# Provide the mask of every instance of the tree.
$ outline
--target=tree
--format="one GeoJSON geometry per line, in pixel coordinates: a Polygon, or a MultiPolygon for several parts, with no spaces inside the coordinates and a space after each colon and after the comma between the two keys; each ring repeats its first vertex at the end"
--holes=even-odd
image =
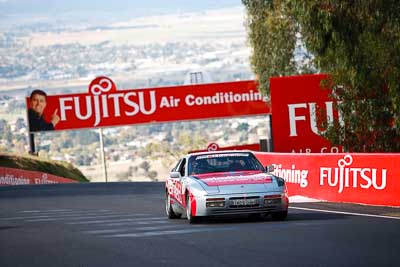
{"type": "Polygon", "coordinates": [[[293,56],[296,45],[296,24],[289,16],[285,15],[287,12],[285,6],[280,3],[282,1],[262,0],[242,0],[247,10],[247,16],[248,39],[252,50],[251,63],[253,70],[259,81],[259,90],[266,95],[269,95],[269,77],[276,76],[291,75],[297,73],[293,56]]]}
{"type": "Polygon", "coordinates": [[[170,166],[175,163],[180,157],[180,155],[185,154],[192,150],[198,150],[206,147],[207,143],[207,137],[203,132],[202,134],[190,132],[185,130],[178,130],[175,134],[171,134],[175,142],[162,141],[158,143],[151,143],[147,144],[145,148],[141,152],[142,157],[150,157],[155,160],[157,159],[161,159],[164,166],[170,166]]]}
{"type": "Polygon", "coordinates": [[[156,177],[157,177],[158,174],[157,171],[149,171],[147,174],[148,177],[152,180],[157,181],[156,177]]]}
{"type": "Polygon", "coordinates": [[[82,130],[80,131],[76,131],[76,137],[79,137],[78,141],[80,145],[88,145],[94,143],[98,143],[99,141],[99,136],[98,132],[91,130],[82,130]]]}
{"type": "Polygon", "coordinates": [[[326,125],[327,129],[325,136],[335,145],[341,145],[353,151],[366,152],[400,152],[400,144],[400,62],[400,5],[394,0],[338,1],[340,0],[322,1],[312,0],[308,1],[294,0],[242,0],[248,12],[247,22],[250,42],[253,48],[252,64],[255,72],[260,78],[260,87],[264,93],[269,94],[269,84],[265,80],[273,76],[301,73],[305,69],[292,68],[296,53],[293,48],[298,43],[302,44],[310,62],[306,69],[312,73],[314,68],[319,72],[328,73],[330,78],[323,83],[333,89],[332,99],[337,100],[337,109],[342,114],[343,124],[337,122],[332,125],[326,125]],[[264,55],[268,53],[273,54],[270,61],[264,55]],[[287,63],[291,71],[282,66],[287,63]],[[285,38],[287,44],[280,46],[285,38]],[[265,31],[265,37],[258,36],[265,31]],[[262,61],[267,59],[268,65],[262,61]]]}
{"type": "Polygon", "coordinates": [[[144,161],[138,166],[141,168],[147,173],[148,172],[150,168],[150,163],[149,165],[148,161],[144,161]]]}

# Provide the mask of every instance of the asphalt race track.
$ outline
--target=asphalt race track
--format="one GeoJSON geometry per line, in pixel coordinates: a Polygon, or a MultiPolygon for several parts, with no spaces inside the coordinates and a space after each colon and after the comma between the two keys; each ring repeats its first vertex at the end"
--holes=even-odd
{"type": "Polygon", "coordinates": [[[97,266],[250,266],[400,266],[400,209],[328,203],[293,203],[287,220],[282,222],[267,219],[263,220],[248,218],[228,218],[220,220],[213,219],[191,226],[185,219],[175,220],[168,220],[164,213],[163,183],[89,183],[77,184],[0,187],[0,267],[13,266],[97,266]]]}

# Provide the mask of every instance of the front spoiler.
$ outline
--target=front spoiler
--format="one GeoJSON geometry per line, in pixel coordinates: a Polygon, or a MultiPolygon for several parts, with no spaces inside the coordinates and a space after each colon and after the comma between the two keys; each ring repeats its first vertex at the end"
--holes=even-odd
{"type": "Polygon", "coordinates": [[[254,214],[268,214],[276,212],[288,211],[287,210],[286,206],[282,205],[278,205],[276,206],[267,207],[245,208],[237,208],[233,209],[225,208],[207,208],[205,213],[201,214],[198,213],[197,216],[216,216],[233,215],[254,214]]]}
{"type": "MultiPolygon", "coordinates": [[[[196,213],[194,216],[215,216],[234,215],[257,214],[270,214],[276,212],[283,212],[288,210],[289,203],[287,198],[281,198],[282,202],[281,203],[277,203],[265,205],[264,202],[264,196],[274,194],[281,194],[281,192],[264,192],[262,193],[250,194],[246,194],[246,197],[253,197],[257,196],[259,199],[259,205],[250,207],[229,207],[228,202],[230,198],[243,197],[243,194],[219,195],[207,195],[199,196],[195,197],[196,213]],[[206,207],[206,199],[209,198],[225,198],[225,207],[206,207]]],[[[185,207],[181,206],[175,199],[172,204],[175,212],[179,214],[185,214],[185,207]]]]}
{"type": "MultiPolygon", "coordinates": [[[[196,198],[196,216],[216,216],[229,215],[252,214],[270,214],[270,213],[287,211],[289,204],[287,198],[281,198],[282,203],[267,204],[269,205],[264,204],[264,195],[271,195],[271,192],[265,193],[250,194],[247,194],[246,197],[259,197],[259,205],[255,206],[243,207],[230,207],[229,202],[230,198],[243,197],[243,194],[221,195],[203,196],[196,198]],[[225,207],[206,207],[206,199],[211,197],[225,198],[225,207]]],[[[278,195],[278,192],[274,193],[278,195]]]]}

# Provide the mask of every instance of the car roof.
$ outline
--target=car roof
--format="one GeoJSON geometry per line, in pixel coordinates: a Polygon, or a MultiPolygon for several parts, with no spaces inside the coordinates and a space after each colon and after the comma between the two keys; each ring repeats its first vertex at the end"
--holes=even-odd
{"type": "Polygon", "coordinates": [[[237,153],[249,153],[253,154],[253,152],[249,150],[220,150],[216,151],[212,151],[200,152],[190,153],[187,155],[188,157],[192,156],[205,155],[222,154],[237,153]]]}

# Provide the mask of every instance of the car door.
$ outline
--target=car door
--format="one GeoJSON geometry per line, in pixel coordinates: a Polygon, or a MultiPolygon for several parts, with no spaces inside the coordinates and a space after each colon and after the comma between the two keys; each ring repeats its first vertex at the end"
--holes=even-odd
{"type": "Polygon", "coordinates": [[[184,206],[184,197],[182,193],[182,190],[184,193],[183,185],[182,181],[184,180],[186,164],[186,160],[187,159],[183,158],[178,163],[171,171],[172,172],[178,172],[180,173],[180,177],[169,177],[168,189],[169,191],[170,196],[174,199],[182,206],[184,206]]]}
{"type": "Polygon", "coordinates": [[[186,168],[186,158],[183,158],[178,167],[176,171],[180,173],[180,177],[176,182],[176,193],[178,194],[179,191],[179,196],[177,199],[177,200],[184,208],[185,204],[185,197],[186,183],[185,185],[186,177],[186,172],[185,174],[186,168]]]}

